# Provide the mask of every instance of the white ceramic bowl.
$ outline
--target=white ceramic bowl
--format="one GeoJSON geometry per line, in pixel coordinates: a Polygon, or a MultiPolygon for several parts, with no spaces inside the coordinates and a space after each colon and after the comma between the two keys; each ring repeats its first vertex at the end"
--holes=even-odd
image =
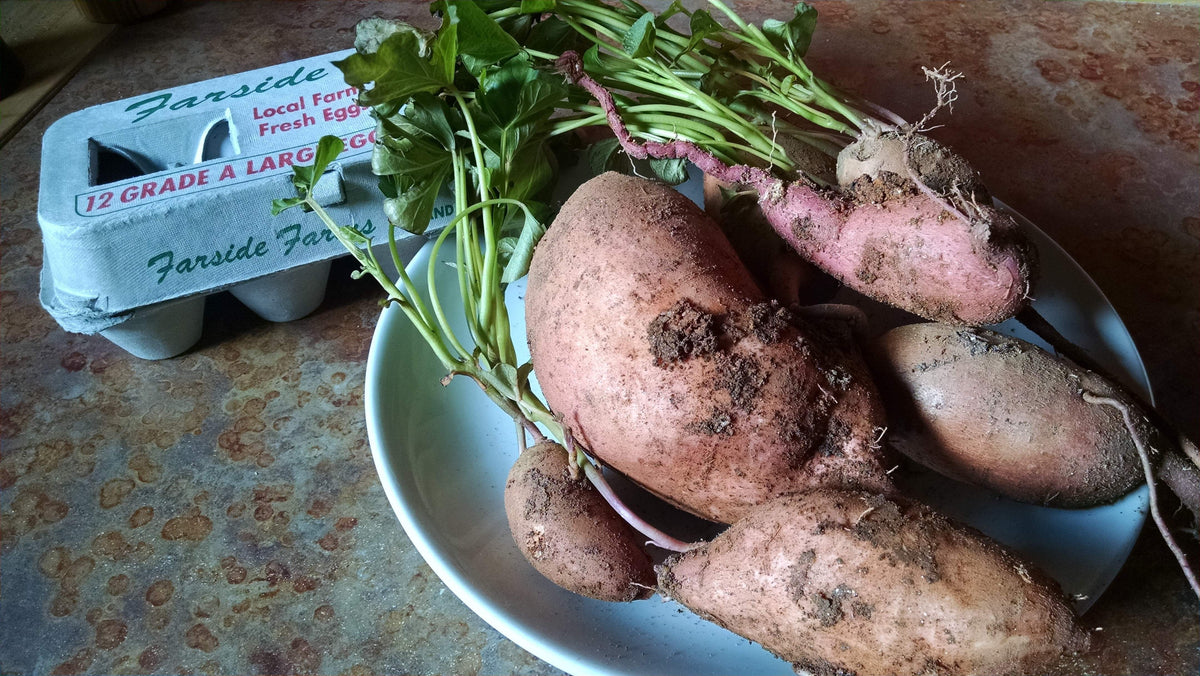
{"type": "MultiPolygon", "coordinates": [[[[384,310],[374,337],[367,366],[366,413],[370,443],[382,484],[405,532],[440,579],[479,616],[522,647],[560,669],[573,674],[676,674],[692,676],[739,673],[792,675],[791,667],[752,643],[700,619],[673,602],[654,599],[626,604],[612,604],[574,596],[542,578],[522,557],[510,536],[503,509],[503,488],[508,471],[517,454],[514,424],[469,381],[461,377],[444,386],[439,383],[445,372],[398,308],[384,310]]],[[[1083,611],[1101,594],[1123,564],[1143,524],[1147,498],[1144,488],[1109,506],[1085,510],[1060,510],[1020,504],[939,477],[921,476],[912,483],[926,501],[1022,552],[1058,580],[1083,611]]],[[[1034,307],[1063,333],[1148,397],[1148,381],[1134,344],[1119,317],[1090,278],[1050,239],[1026,222],[1040,251],[1043,271],[1034,307]]],[[[524,348],[524,281],[509,286],[507,300],[518,349],[524,348]]],[[[454,269],[438,264],[438,282],[449,317],[462,315],[454,269]]],[[[409,265],[413,278],[423,285],[431,247],[426,246],[409,265]]],[[[667,512],[662,525],[667,531],[694,528],[695,523],[667,512]]],[[[1003,331],[1040,342],[1013,321],[998,327],[1003,331]]],[[[693,180],[684,190],[695,199],[698,187],[693,180]]]]}

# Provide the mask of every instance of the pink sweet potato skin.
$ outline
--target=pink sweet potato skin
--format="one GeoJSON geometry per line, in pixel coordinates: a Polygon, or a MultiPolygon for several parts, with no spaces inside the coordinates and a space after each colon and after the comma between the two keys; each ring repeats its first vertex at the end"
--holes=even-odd
{"type": "Polygon", "coordinates": [[[912,183],[866,180],[851,189],[852,197],[821,194],[803,183],[777,184],[760,193],[759,203],[769,222],[800,254],[854,290],[928,319],[951,324],[973,326],[997,323],[1013,316],[1026,304],[1034,273],[1035,258],[1012,217],[986,205],[972,206],[975,217],[965,221],[946,209],[946,203],[916,189],[912,183]]]}
{"type": "Polygon", "coordinates": [[[815,674],[1045,674],[1066,654],[1086,649],[1088,642],[1056,584],[976,531],[954,523],[918,503],[828,488],[779,498],[753,510],[706,546],[673,558],[658,568],[660,591],[717,624],[754,641],[803,670],[815,674]]]}
{"type": "MultiPolygon", "coordinates": [[[[1108,406],[1085,402],[1082,392],[1122,400],[1136,412],[1138,406],[1107,380],[1024,341],[983,329],[961,329],[932,322],[896,327],[879,338],[872,350],[872,366],[887,396],[893,426],[888,433],[892,446],[916,461],[952,478],[982,486],[1019,501],[1065,507],[1086,507],[1110,502],[1142,483],[1144,475],[1140,459],[1119,412],[1108,406]]],[[[1162,449],[1156,432],[1142,414],[1133,415],[1143,437],[1162,449]]]]}
{"type": "Polygon", "coordinates": [[[511,532],[525,558],[545,577],[559,586],[579,594],[604,601],[623,602],[650,597],[655,580],[651,560],[639,545],[642,538],[618,516],[586,479],[571,477],[568,471],[568,455],[564,448],[551,441],[525,449],[510,471],[505,490],[505,508],[511,532]]]}
{"type": "Polygon", "coordinates": [[[836,342],[802,326],[765,298],[716,225],[693,204],[671,188],[610,172],[585,183],[565,205],[534,253],[526,297],[526,320],[535,371],[548,404],[599,459],[675,505],[714,521],[732,522],[751,506],[779,494],[825,482],[886,490],[891,486],[874,443],[884,422],[877,394],[852,341],[836,342]]]}

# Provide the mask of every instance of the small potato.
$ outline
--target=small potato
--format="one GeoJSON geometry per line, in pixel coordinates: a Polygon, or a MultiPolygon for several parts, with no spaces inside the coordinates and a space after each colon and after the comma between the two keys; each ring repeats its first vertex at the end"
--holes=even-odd
{"type": "MultiPolygon", "coordinates": [[[[987,330],[958,328],[932,323],[901,326],[881,336],[875,345],[873,363],[876,377],[885,393],[893,428],[890,433],[891,445],[917,462],[950,477],[987,488],[1018,501],[1064,507],[1086,507],[1111,502],[1143,482],[1144,473],[1138,453],[1120,413],[1112,407],[1085,401],[1084,393],[1120,400],[1137,412],[1138,406],[1107,380],[1024,341],[987,330]]],[[[1132,416],[1142,437],[1161,449],[1156,432],[1142,414],[1132,416]]]]}
{"type": "Polygon", "coordinates": [[[525,558],[544,576],[559,586],[584,596],[606,601],[623,602],[650,597],[655,580],[652,562],[639,545],[639,537],[616,513],[586,479],[573,479],[568,472],[568,454],[562,446],[550,441],[525,449],[510,471],[505,490],[505,508],[511,532],[525,558]]]}
{"type": "Polygon", "coordinates": [[[989,674],[1044,674],[1066,654],[1086,649],[1088,642],[1056,584],[978,532],[955,523],[919,503],[854,491],[822,489],[781,497],[756,508],[707,545],[674,558],[658,568],[660,591],[707,619],[760,644],[797,668],[814,674],[989,674]]]}

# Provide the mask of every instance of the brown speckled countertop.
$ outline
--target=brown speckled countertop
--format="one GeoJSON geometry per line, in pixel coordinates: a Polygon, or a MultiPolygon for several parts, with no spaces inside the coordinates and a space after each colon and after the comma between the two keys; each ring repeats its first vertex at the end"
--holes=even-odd
{"type": "MultiPolygon", "coordinates": [[[[0,671],[5,674],[126,673],[400,673],[485,674],[556,673],[484,624],[442,586],[403,535],[375,475],[365,435],[362,404],[365,356],[379,309],[372,286],[348,280],[349,265],[335,265],[326,301],[312,316],[272,325],[220,294],[209,302],[202,342],[180,358],[140,362],[99,337],[65,334],[36,302],[42,246],[36,218],[41,134],[54,119],[94,104],[349,47],[355,21],[376,12],[432,26],[425,3],[313,2],[181,2],[139,24],[122,27],[4,148],[0,171],[0,350],[0,671]]],[[[995,193],[1053,235],[1099,283],[1132,329],[1164,414],[1194,438],[1200,431],[1200,182],[1197,111],[1200,106],[1200,13],[1194,8],[1153,4],[929,1],[920,3],[819,2],[822,18],[811,56],[817,73],[911,118],[931,103],[919,66],[949,62],[967,74],[949,125],[936,133],[975,163],[995,193]]],[[[1194,674],[1200,671],[1200,608],[1156,534],[1146,531],[1116,582],[1085,618],[1105,639],[1080,670],[1106,674],[1194,674]]],[[[734,2],[747,18],[758,20],[790,11],[782,1],[734,2]]]]}

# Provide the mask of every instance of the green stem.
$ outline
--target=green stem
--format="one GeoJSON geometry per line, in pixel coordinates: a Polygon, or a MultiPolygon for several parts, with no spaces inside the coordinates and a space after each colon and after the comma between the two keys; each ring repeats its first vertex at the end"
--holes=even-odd
{"type": "MultiPolygon", "coordinates": [[[[305,202],[332,233],[361,263],[366,263],[363,269],[373,276],[388,294],[388,298],[399,306],[432,349],[439,360],[447,370],[453,370],[461,363],[452,356],[437,330],[429,324],[412,300],[385,275],[369,251],[364,251],[356,244],[346,239],[340,228],[319,203],[309,193],[305,198],[305,202]]],[[[406,286],[419,303],[420,298],[413,287],[411,281],[401,268],[401,276],[406,286]]]]}
{"type": "MultiPolygon", "coordinates": [[[[482,210],[482,226],[484,237],[484,258],[480,281],[480,327],[486,331],[487,343],[481,346],[487,353],[494,354],[498,352],[491,329],[492,320],[495,310],[494,292],[498,287],[497,261],[498,257],[497,235],[492,212],[489,205],[482,210]]],[[[478,175],[480,205],[488,202],[490,195],[489,187],[485,175],[486,164],[473,117],[465,101],[459,94],[455,93],[455,97],[461,110],[471,138],[473,152],[478,175]]]]}

